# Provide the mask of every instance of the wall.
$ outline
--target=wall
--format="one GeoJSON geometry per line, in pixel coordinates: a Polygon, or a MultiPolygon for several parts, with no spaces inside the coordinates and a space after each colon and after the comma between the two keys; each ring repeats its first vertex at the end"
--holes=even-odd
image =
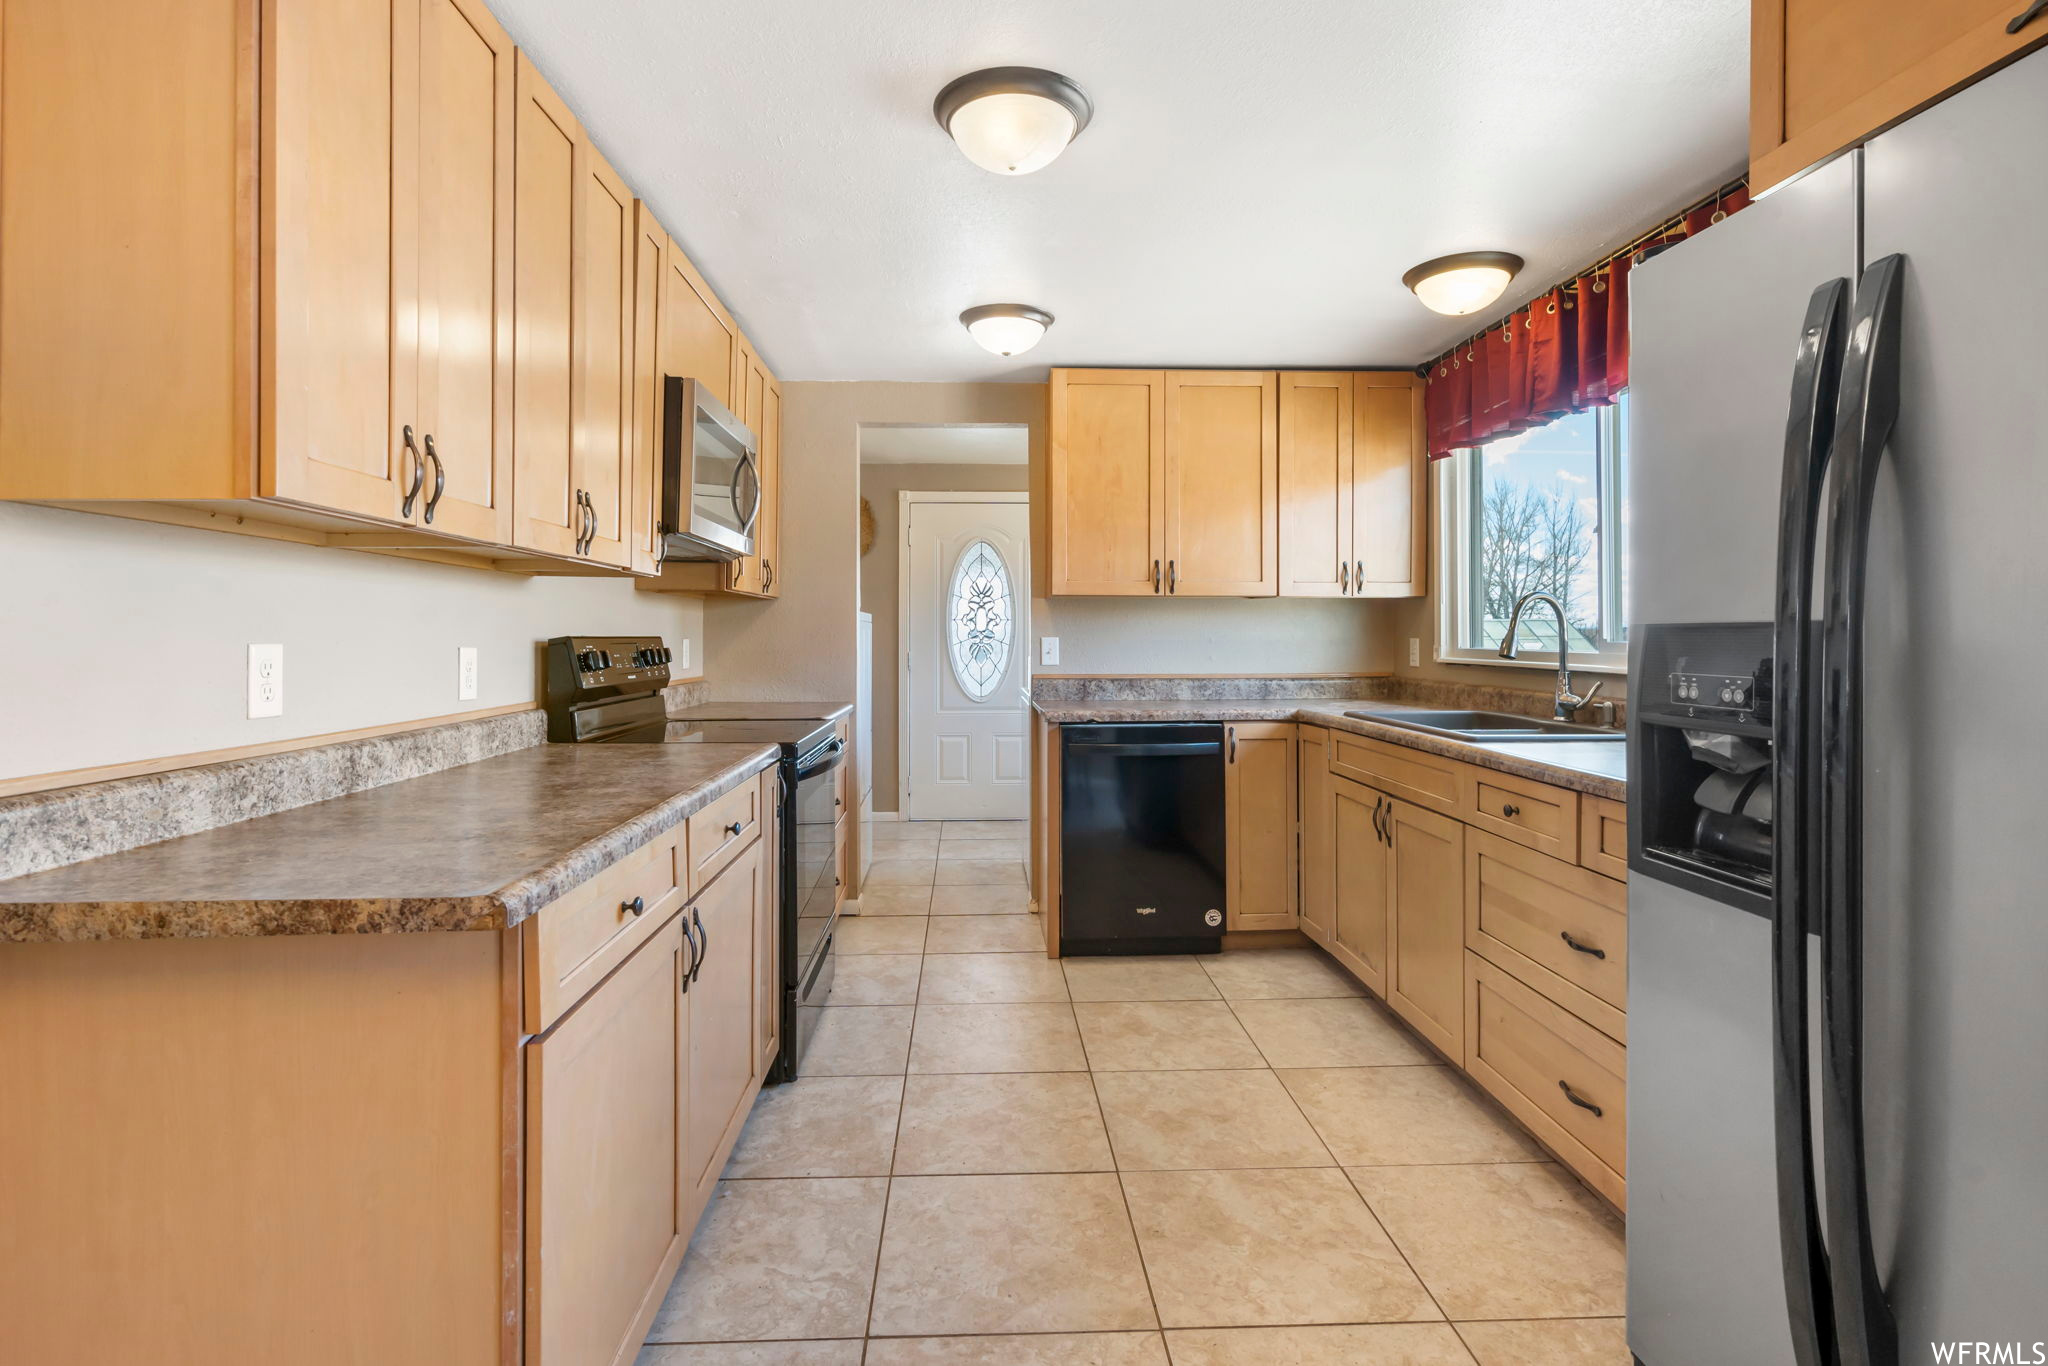
{"type": "Polygon", "coordinates": [[[0,674],[0,779],[236,747],[537,701],[538,645],[557,633],[659,634],[679,653],[687,640],[693,665],[703,664],[703,614],[697,598],[638,593],[621,579],[535,578],[0,502],[0,627],[9,664],[0,674]],[[246,649],[253,642],[285,645],[285,713],[280,718],[246,719],[246,649]],[[479,647],[479,697],[457,700],[456,648],[479,647]],[[64,674],[36,667],[42,661],[62,661],[64,674]]]}
{"type": "MultiPolygon", "coordinates": [[[[861,608],[874,616],[875,646],[873,777],[878,810],[895,810],[898,805],[898,685],[902,672],[895,664],[901,657],[898,624],[898,581],[900,538],[899,491],[1025,491],[1030,474],[1025,464],[863,464],[859,489],[871,506],[877,523],[874,547],[860,562],[861,608]]],[[[1031,642],[1018,642],[1030,658],[1031,642]]]]}

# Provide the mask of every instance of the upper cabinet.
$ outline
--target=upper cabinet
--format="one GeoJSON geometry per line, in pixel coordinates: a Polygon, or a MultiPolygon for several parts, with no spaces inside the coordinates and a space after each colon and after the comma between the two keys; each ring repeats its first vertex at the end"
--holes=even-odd
{"type": "Polygon", "coordinates": [[[1409,372],[1292,372],[1053,370],[1049,392],[1048,517],[1052,595],[1299,596],[1414,596],[1424,592],[1425,496],[1420,381],[1409,372]]]}
{"type": "Polygon", "coordinates": [[[633,498],[630,566],[636,573],[651,574],[657,571],[660,549],[660,504],[661,376],[659,357],[662,319],[661,304],[667,269],[668,235],[645,202],[636,202],[633,262],[632,431],[633,453],[633,498]]]}
{"type": "Polygon", "coordinates": [[[2047,40],[2048,10],[2016,0],[1752,0],[1750,190],[1756,194],[1829,157],[2047,40]]]}

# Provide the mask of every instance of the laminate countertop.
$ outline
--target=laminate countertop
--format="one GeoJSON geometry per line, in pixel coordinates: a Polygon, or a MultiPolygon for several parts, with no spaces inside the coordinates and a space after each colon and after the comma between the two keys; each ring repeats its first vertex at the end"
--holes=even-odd
{"type": "Polygon", "coordinates": [[[28,942],[496,930],[518,923],[773,764],[779,751],[768,744],[542,745],[301,807],[0,882],[0,942],[28,942]]]}
{"type": "Polygon", "coordinates": [[[1296,697],[1262,699],[1035,701],[1033,707],[1046,721],[1056,724],[1098,723],[1267,721],[1309,723],[1356,734],[1617,801],[1626,801],[1626,742],[1605,740],[1470,743],[1345,714],[1352,711],[1412,710],[1415,704],[1380,700],[1346,700],[1296,697]]]}

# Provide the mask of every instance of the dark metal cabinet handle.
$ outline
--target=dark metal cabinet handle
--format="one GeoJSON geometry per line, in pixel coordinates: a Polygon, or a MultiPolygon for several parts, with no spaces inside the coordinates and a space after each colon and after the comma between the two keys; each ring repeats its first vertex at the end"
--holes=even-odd
{"type": "Polygon", "coordinates": [[[694,982],[699,974],[708,953],[708,933],[702,923],[700,913],[694,907],[690,913],[691,921],[695,926],[699,946],[697,954],[692,964],[688,980],[694,982]]]}
{"type": "Polygon", "coordinates": [[[701,958],[692,928],[690,912],[679,917],[681,931],[684,935],[689,955],[681,977],[681,991],[686,993],[695,976],[697,965],[701,958]]]}
{"type": "Polygon", "coordinates": [[[645,910],[644,898],[637,896],[631,900],[621,903],[621,914],[629,912],[636,918],[642,915],[645,910]]]}
{"type": "Polygon", "coordinates": [[[1560,931],[1560,938],[1572,949],[1578,952],[1604,961],[1607,955],[1604,950],[1581,943],[1574,938],[1568,931],[1560,931]]]}
{"type": "Polygon", "coordinates": [[[1154,592],[1158,593],[1161,588],[1161,560],[1155,559],[1152,564],[1151,583],[1154,592]]]}
{"type": "Polygon", "coordinates": [[[1559,1080],[1558,1085],[1566,1097],[1573,1105],[1591,1112],[1597,1117],[1604,1117],[1604,1111],[1602,1107],[1581,1097],[1574,1092],[1567,1082],[1559,1080]]]}
{"type": "Polygon", "coordinates": [[[597,531],[597,515],[594,503],[594,496],[585,489],[583,496],[584,505],[586,512],[586,530],[584,538],[584,550],[587,554],[593,547],[597,531]]]}
{"type": "Polygon", "coordinates": [[[413,514],[414,506],[424,482],[426,467],[415,443],[412,425],[408,424],[402,427],[403,448],[411,474],[410,481],[402,497],[401,515],[409,519],[413,514]]]}
{"type": "Polygon", "coordinates": [[[1229,744],[1229,762],[1234,765],[1237,755],[1237,737],[1235,728],[1231,727],[1228,732],[1229,744]]]}
{"type": "Polygon", "coordinates": [[[589,505],[584,491],[578,488],[575,492],[574,502],[577,510],[574,546],[574,553],[581,554],[586,548],[589,523],[588,509],[589,505]]]}
{"type": "Polygon", "coordinates": [[[1518,816],[1521,810],[1520,806],[1513,804],[1503,804],[1502,809],[1502,813],[1503,817],[1512,818],[1518,816]]]}
{"type": "Polygon", "coordinates": [[[736,821],[724,828],[724,832],[729,836],[736,837],[741,833],[744,825],[740,822],[736,821]]]}
{"type": "Polygon", "coordinates": [[[1171,560],[1167,561],[1168,578],[1167,593],[1172,594],[1177,592],[1177,561],[1171,560]]]}
{"type": "Polygon", "coordinates": [[[763,591],[772,590],[775,580],[775,572],[772,562],[763,559],[763,591]]]}
{"type": "Polygon", "coordinates": [[[423,512],[423,521],[429,525],[433,522],[436,509],[445,492],[445,468],[437,452],[433,435],[427,433],[424,438],[425,457],[433,464],[435,474],[433,491],[429,497],[423,512]]]}
{"type": "Polygon", "coordinates": [[[2006,34],[2017,34],[2033,20],[2048,9],[2048,0],[2036,0],[2014,18],[2006,25],[2006,34]]]}
{"type": "Polygon", "coordinates": [[[1342,562],[1340,566],[1340,595],[1348,595],[1350,591],[1350,567],[1348,562],[1342,562]]]}
{"type": "Polygon", "coordinates": [[[1354,561],[1354,568],[1352,578],[1352,586],[1354,593],[1362,593],[1364,585],[1363,560],[1354,561]]]}

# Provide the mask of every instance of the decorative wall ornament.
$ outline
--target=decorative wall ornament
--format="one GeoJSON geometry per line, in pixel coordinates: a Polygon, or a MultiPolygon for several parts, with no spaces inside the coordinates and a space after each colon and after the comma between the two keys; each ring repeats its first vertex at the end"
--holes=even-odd
{"type": "Polygon", "coordinates": [[[859,499],[859,555],[865,557],[873,547],[877,533],[876,519],[870,501],[864,496],[859,499]]]}

